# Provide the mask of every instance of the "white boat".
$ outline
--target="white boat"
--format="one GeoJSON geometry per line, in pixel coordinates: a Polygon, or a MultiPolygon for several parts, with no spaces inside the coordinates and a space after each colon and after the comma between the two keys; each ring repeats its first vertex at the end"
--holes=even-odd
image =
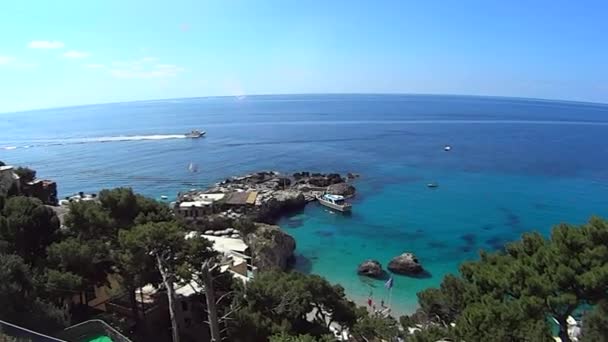
{"type": "Polygon", "coordinates": [[[168,198],[168,196],[164,195],[162,195],[160,196],[161,200],[167,200],[168,198]]]}
{"type": "Polygon", "coordinates": [[[316,196],[319,203],[329,208],[343,212],[350,212],[352,208],[352,205],[346,202],[344,197],[339,195],[325,194],[321,196],[316,196]]]}
{"type": "Polygon", "coordinates": [[[444,151],[449,151],[453,148],[449,145],[445,145],[444,147],[444,151]]]}
{"type": "Polygon", "coordinates": [[[205,131],[193,130],[190,132],[185,134],[185,137],[188,138],[199,138],[205,135],[206,133],[205,131]]]}
{"type": "Polygon", "coordinates": [[[198,166],[195,164],[191,162],[190,163],[188,167],[188,170],[193,173],[198,172],[198,166]]]}

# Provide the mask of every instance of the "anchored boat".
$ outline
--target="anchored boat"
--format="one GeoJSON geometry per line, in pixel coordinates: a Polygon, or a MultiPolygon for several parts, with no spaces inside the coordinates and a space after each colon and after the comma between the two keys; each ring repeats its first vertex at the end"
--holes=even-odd
{"type": "Polygon", "coordinates": [[[344,197],[339,195],[325,194],[316,197],[320,204],[321,204],[332,209],[343,212],[350,212],[352,208],[352,205],[346,202],[344,197]]]}

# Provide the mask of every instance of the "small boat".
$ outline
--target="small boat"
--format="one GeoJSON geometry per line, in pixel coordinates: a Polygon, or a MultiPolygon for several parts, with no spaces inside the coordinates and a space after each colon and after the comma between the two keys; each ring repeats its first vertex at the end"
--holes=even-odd
{"type": "Polygon", "coordinates": [[[161,200],[167,200],[168,198],[168,196],[164,195],[162,195],[160,196],[161,200]]]}
{"type": "Polygon", "coordinates": [[[190,163],[188,167],[188,170],[193,173],[198,172],[198,166],[195,164],[191,162],[190,163]]]}
{"type": "Polygon", "coordinates": [[[449,151],[453,148],[449,145],[445,145],[444,147],[444,151],[449,151]]]}
{"type": "Polygon", "coordinates": [[[320,204],[332,209],[343,212],[350,212],[352,208],[352,205],[346,202],[344,197],[339,195],[324,194],[321,196],[317,196],[317,200],[318,200],[320,204]]]}
{"type": "Polygon", "coordinates": [[[193,130],[190,132],[185,134],[185,137],[188,138],[199,138],[205,135],[206,133],[205,131],[193,130]]]}
{"type": "Polygon", "coordinates": [[[433,183],[429,183],[428,182],[427,187],[432,188],[437,188],[439,185],[435,182],[431,182],[433,183]]]}

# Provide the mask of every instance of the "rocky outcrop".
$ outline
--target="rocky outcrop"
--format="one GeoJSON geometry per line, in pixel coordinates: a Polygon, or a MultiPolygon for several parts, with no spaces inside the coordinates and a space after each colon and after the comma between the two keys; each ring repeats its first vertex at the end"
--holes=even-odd
{"type": "Polygon", "coordinates": [[[357,273],[360,275],[362,275],[374,278],[381,278],[384,274],[384,272],[381,265],[379,261],[369,259],[363,262],[358,266],[357,273]]]}
{"type": "Polygon", "coordinates": [[[293,211],[299,210],[304,208],[306,204],[306,200],[302,192],[294,190],[280,190],[264,195],[262,195],[260,199],[261,205],[257,213],[256,221],[271,223],[281,216],[293,211]]]}
{"type": "Polygon", "coordinates": [[[333,184],[328,187],[327,190],[328,193],[336,195],[341,195],[347,197],[353,197],[356,191],[355,187],[347,183],[339,183],[337,184],[333,184]]]}
{"type": "Polygon", "coordinates": [[[254,232],[249,234],[244,238],[245,242],[250,248],[253,258],[253,264],[261,271],[276,269],[286,270],[294,258],[293,254],[296,246],[295,241],[292,237],[281,230],[279,226],[263,224],[256,224],[256,228],[254,232]]]}
{"type": "Polygon", "coordinates": [[[422,266],[416,256],[412,253],[407,252],[395,257],[390,261],[388,265],[388,269],[392,272],[405,275],[418,275],[424,271],[422,266]]]}
{"type": "Polygon", "coordinates": [[[326,174],[328,175],[320,174],[312,174],[308,180],[307,178],[307,183],[313,186],[320,187],[325,187],[329,186],[333,184],[343,183],[345,180],[338,174],[332,173],[334,174],[326,174]]]}
{"type": "Polygon", "coordinates": [[[352,179],[359,178],[359,175],[355,173],[349,173],[351,172],[347,173],[347,179],[352,179]]]}

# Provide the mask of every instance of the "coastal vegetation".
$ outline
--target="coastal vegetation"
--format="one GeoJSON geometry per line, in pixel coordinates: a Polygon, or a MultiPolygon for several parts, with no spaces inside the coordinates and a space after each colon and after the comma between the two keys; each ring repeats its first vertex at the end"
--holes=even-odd
{"type": "MultiPolygon", "coordinates": [[[[418,292],[419,309],[411,315],[395,318],[357,306],[347,298],[343,288],[315,275],[271,269],[259,273],[245,286],[219,270],[219,257],[211,242],[200,236],[187,234],[195,228],[174,215],[168,206],[135,193],[127,187],[100,191],[95,201],[75,201],[69,204],[69,211],[61,223],[54,209],[35,198],[9,194],[0,200],[0,319],[41,332],[55,333],[65,326],[95,317],[105,318],[118,329],[135,340],[141,340],[150,332],[137,297],[143,286],[150,284],[162,290],[166,298],[171,335],[165,339],[180,341],[176,288],[193,282],[213,291],[194,293],[203,310],[203,319],[192,323],[206,328],[210,321],[213,333],[233,341],[311,342],[336,340],[333,334],[348,331],[354,341],[391,341],[400,336],[408,341],[436,341],[442,339],[461,341],[552,341],[554,328],[562,341],[570,341],[570,316],[578,317],[582,324],[582,341],[607,341],[608,335],[608,222],[596,217],[581,226],[561,224],[553,228],[549,237],[530,232],[496,252],[480,251],[479,260],[462,263],[458,275],[447,275],[438,287],[418,292]],[[110,284],[110,276],[118,282],[114,290],[126,294],[132,325],[105,313],[101,315],[87,306],[90,289],[110,284]],[[211,311],[214,318],[208,322],[207,315],[211,311]],[[209,303],[206,298],[218,298],[209,303]]],[[[242,219],[204,221],[204,229],[231,225],[248,237],[248,243],[258,235],[267,235],[275,229],[242,219]]]]}

